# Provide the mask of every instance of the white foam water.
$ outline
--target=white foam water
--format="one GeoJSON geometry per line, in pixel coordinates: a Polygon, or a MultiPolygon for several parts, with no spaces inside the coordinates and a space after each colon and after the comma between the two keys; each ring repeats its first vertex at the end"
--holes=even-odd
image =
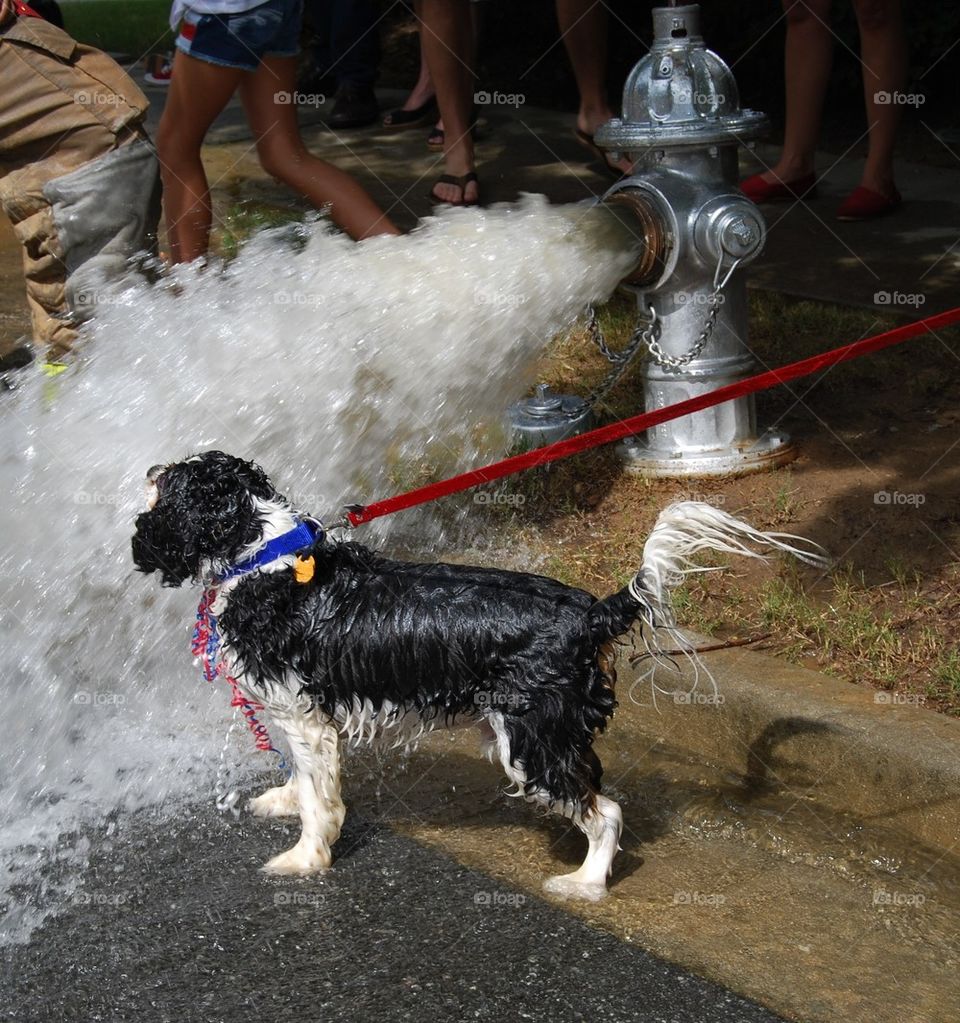
{"type": "MultiPolygon", "coordinates": [[[[604,300],[635,261],[618,226],[583,207],[551,207],[540,197],[527,197],[515,207],[445,211],[408,236],[352,243],[317,220],[256,235],[230,265],[182,266],[153,284],[136,274],[95,295],[97,316],[68,371],[51,380],[36,371],[0,400],[0,491],[5,495],[0,543],[0,682],[5,739],[0,788],[0,940],[21,941],[76,888],[96,829],[114,812],[182,802],[211,791],[229,712],[226,687],[203,684],[188,651],[197,591],[161,589],[156,579],[135,574],[129,553],[133,519],[143,508],[143,475],[151,465],[214,447],[259,461],[298,508],[321,516],[348,501],[368,501],[392,493],[428,463],[439,470],[461,469],[502,446],[503,409],[529,387],[534,362],[549,338],[580,315],[586,303],[604,300]]],[[[251,771],[269,767],[242,735],[235,753],[251,771]]]]}

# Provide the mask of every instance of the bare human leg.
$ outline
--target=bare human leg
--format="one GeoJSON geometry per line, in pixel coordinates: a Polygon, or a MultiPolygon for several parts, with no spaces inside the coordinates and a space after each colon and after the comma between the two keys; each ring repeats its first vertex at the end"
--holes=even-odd
{"type": "MultiPolygon", "coordinates": [[[[613,116],[606,94],[606,69],[608,26],[608,14],[606,6],[598,0],[557,0],[556,7],[559,28],[576,79],[580,100],[576,124],[578,130],[591,137],[598,127],[613,116]]],[[[623,159],[616,164],[606,160],[612,168],[626,172],[631,168],[630,160],[623,159]]]]}
{"type": "MultiPolygon", "coordinates": [[[[474,146],[470,127],[474,81],[472,62],[473,39],[472,24],[466,0],[422,0],[421,40],[429,71],[435,85],[444,133],[444,161],[446,174],[461,177],[475,170],[474,146]]],[[[455,184],[438,183],[432,192],[438,201],[456,203],[477,201],[479,194],[476,182],[469,182],[462,188],[455,184]]]]}
{"type": "Polygon", "coordinates": [[[760,177],[768,183],[780,182],[788,184],[813,172],[816,146],[819,136],[823,104],[832,63],[833,40],[829,28],[830,0],[784,0],[787,27],[785,52],[786,120],[784,145],[778,162],[760,177]]]}
{"type": "Polygon", "coordinates": [[[201,146],[210,126],[232,96],[245,72],[210,64],[178,51],[174,60],[174,70],[165,107],[157,133],[156,143],[163,184],[163,203],[171,263],[189,262],[205,254],[208,247],[212,216],[209,188],[201,159],[201,146]]]}
{"type": "Polygon", "coordinates": [[[854,4],[860,32],[864,90],[869,136],[869,148],[861,182],[863,186],[888,198],[896,196],[893,168],[893,157],[896,131],[899,124],[901,109],[898,103],[882,101],[903,89],[907,70],[907,52],[900,0],[855,0],[854,4]]]}
{"type": "Polygon", "coordinates": [[[258,155],[264,171],[286,184],[318,208],[329,205],[331,218],[346,233],[357,240],[380,234],[400,234],[399,230],[357,181],[348,174],[309,153],[301,140],[294,104],[275,102],[275,94],[295,92],[296,58],[265,57],[255,71],[248,74],[240,84],[241,99],[256,141],[258,155]]]}

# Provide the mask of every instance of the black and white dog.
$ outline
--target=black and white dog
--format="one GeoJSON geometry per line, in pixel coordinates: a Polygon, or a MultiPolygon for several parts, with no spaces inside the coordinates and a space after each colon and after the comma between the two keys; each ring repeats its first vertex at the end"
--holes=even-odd
{"type": "Polygon", "coordinates": [[[328,869],[346,812],[340,793],[340,736],[399,744],[427,730],[472,722],[480,727],[485,753],[498,761],[521,795],[573,820],[588,838],[589,851],[578,871],[548,880],[548,891],[595,900],[604,894],[622,827],[621,808],[601,792],[602,767],[592,745],[614,711],[613,643],[639,619],[652,629],[675,629],[668,590],[694,568],[689,557],[706,549],[763,557],[746,544],[786,551],[815,564],[821,557],[791,545],[785,534],[763,533],[705,503],[683,502],[665,508],[645,544],[641,569],[627,587],[604,599],[543,576],[448,564],[420,564],[389,560],[360,545],[328,541],[321,528],[289,505],[258,466],[216,450],[148,472],[148,511],[138,516],[131,549],[138,570],[159,573],[165,586],[178,586],[188,579],[206,584],[220,642],[219,661],[244,692],[262,704],[287,737],[296,769],[289,782],[250,801],[251,812],[263,816],[300,815],[302,828],[299,842],[264,865],[277,874],[308,874],[328,869]]]}

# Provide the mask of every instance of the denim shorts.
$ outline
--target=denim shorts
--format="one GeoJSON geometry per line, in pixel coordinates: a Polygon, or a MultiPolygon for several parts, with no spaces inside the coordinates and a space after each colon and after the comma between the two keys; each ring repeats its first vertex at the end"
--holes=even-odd
{"type": "Polygon", "coordinates": [[[212,64],[250,71],[255,71],[263,57],[290,57],[298,55],[302,15],[302,0],[269,0],[246,11],[232,14],[204,14],[188,8],[184,16],[176,42],[177,48],[191,56],[212,64]]]}

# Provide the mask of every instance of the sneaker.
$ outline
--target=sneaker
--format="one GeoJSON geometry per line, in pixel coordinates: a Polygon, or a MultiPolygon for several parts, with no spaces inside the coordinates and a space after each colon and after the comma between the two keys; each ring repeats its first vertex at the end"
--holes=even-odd
{"type": "Polygon", "coordinates": [[[173,65],[172,58],[155,55],[151,59],[149,68],[144,75],[144,81],[155,86],[169,86],[172,77],[173,65]]]}

